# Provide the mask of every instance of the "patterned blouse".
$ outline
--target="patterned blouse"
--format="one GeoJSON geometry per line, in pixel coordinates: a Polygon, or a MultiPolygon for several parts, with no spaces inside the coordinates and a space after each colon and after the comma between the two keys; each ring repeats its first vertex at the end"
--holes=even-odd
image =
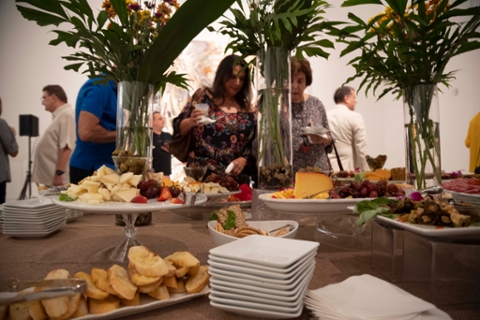
{"type": "MultiPolygon", "coordinates": [[[[257,116],[256,112],[248,112],[226,113],[213,103],[207,94],[204,94],[200,103],[205,103],[209,104],[208,115],[211,119],[218,120],[214,123],[199,126],[192,128],[193,140],[193,145],[192,150],[189,154],[187,162],[187,166],[208,165],[210,170],[219,173],[224,172],[225,168],[234,160],[239,157],[245,157],[247,160],[247,164],[242,172],[250,177],[253,173],[252,166],[255,166],[255,159],[253,156],[253,149],[252,145],[256,135],[257,127],[257,116]]],[[[191,103],[188,103],[174,121],[174,129],[175,133],[179,132],[179,126],[181,121],[189,117],[191,113],[191,103]]]]}
{"type": "Polygon", "coordinates": [[[307,139],[302,136],[302,127],[313,126],[311,127],[322,126],[329,130],[328,134],[331,136],[324,106],[318,98],[309,95],[307,99],[301,103],[292,103],[292,127],[293,165],[293,169],[296,173],[300,168],[304,168],[308,166],[315,166],[319,168],[323,171],[329,171],[330,167],[328,161],[328,157],[326,153],[331,151],[331,146],[326,147],[322,144],[310,144],[307,139]]]}

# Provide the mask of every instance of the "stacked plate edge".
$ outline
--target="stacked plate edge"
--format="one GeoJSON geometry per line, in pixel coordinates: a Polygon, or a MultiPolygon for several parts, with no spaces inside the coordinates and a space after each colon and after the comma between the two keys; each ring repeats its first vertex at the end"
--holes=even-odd
{"type": "Polygon", "coordinates": [[[2,229],[4,234],[19,238],[35,238],[44,237],[52,234],[65,225],[66,221],[66,216],[65,209],[57,206],[49,199],[45,198],[36,198],[5,203],[3,207],[2,217],[3,221],[2,229]]]}
{"type": "Polygon", "coordinates": [[[253,317],[277,319],[286,319],[298,317],[302,313],[304,297],[315,268],[315,258],[319,243],[315,242],[291,239],[270,237],[258,235],[252,235],[242,239],[211,249],[209,254],[210,292],[210,304],[222,310],[253,317]]]}

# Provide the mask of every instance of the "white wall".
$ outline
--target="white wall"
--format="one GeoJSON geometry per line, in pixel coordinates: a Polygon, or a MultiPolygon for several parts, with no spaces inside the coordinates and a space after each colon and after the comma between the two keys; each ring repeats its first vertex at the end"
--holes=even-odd
{"type": "MultiPolygon", "coordinates": [[[[50,122],[51,114],[43,110],[40,99],[43,86],[50,84],[59,84],[65,89],[70,103],[74,106],[78,90],[88,76],[62,69],[68,63],[60,57],[72,53],[71,49],[63,45],[55,47],[47,45],[49,41],[56,37],[47,28],[38,26],[33,22],[23,19],[16,9],[14,0],[0,0],[0,96],[3,101],[3,118],[18,131],[20,114],[32,114],[39,117],[40,133],[43,133],[50,122]]],[[[457,80],[452,82],[452,88],[448,89],[444,88],[440,98],[442,152],[443,170],[450,171],[468,168],[468,150],[463,145],[470,119],[479,111],[480,91],[477,87],[480,83],[480,51],[465,54],[452,60],[449,66],[451,70],[457,70],[457,80]]],[[[386,97],[377,102],[375,97],[366,97],[362,91],[358,96],[357,111],[363,114],[367,127],[371,155],[388,154],[387,167],[404,166],[403,114],[401,101],[393,101],[393,97],[386,97]]],[[[337,50],[332,53],[328,61],[319,58],[311,59],[314,75],[314,81],[308,91],[322,100],[327,109],[333,106],[332,96],[335,89],[353,74],[353,68],[345,66],[351,56],[339,59],[340,47],[337,43],[337,50]]],[[[12,183],[7,185],[7,199],[12,200],[18,197],[26,175],[28,154],[28,138],[16,136],[21,150],[16,158],[11,159],[12,183]]],[[[327,11],[326,17],[330,20],[346,20],[348,9],[333,7],[327,11]]],[[[378,7],[369,5],[355,8],[355,14],[367,18],[379,12],[378,7]]],[[[198,40],[213,40],[226,41],[220,36],[204,31],[199,35],[198,40]]],[[[103,0],[88,0],[92,7],[100,8],[103,0]]],[[[339,7],[340,0],[329,1],[339,7]]],[[[354,88],[359,83],[351,83],[354,88]]]]}

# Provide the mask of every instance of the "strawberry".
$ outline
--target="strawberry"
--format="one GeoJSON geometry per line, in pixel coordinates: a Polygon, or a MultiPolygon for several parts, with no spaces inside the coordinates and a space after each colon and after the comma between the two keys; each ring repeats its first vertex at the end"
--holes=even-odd
{"type": "Polygon", "coordinates": [[[164,201],[168,200],[172,198],[172,195],[168,187],[162,187],[159,197],[158,196],[157,201],[164,201]]]}
{"type": "Polygon", "coordinates": [[[183,202],[180,198],[172,198],[171,201],[172,204],[182,204],[183,206],[184,202],[184,200],[183,202]]]}
{"type": "Polygon", "coordinates": [[[131,203],[135,203],[146,204],[148,199],[145,197],[141,195],[138,195],[134,197],[131,201],[131,203]]]}
{"type": "Polygon", "coordinates": [[[238,199],[242,201],[246,201],[251,200],[252,190],[248,184],[243,184],[239,186],[239,188],[241,191],[242,192],[236,195],[235,195],[238,199]]]}

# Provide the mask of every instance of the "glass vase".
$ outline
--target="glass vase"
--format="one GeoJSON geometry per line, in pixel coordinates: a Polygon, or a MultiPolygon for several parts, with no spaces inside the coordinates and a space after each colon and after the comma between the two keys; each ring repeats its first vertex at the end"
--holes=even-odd
{"type": "Polygon", "coordinates": [[[258,147],[259,181],[258,185],[259,189],[277,189],[290,186],[292,182],[292,138],[290,87],[290,52],[282,48],[265,48],[258,53],[256,73],[257,105],[259,112],[257,143],[258,147]]]}
{"type": "MultiPolygon", "coordinates": [[[[138,81],[123,81],[118,83],[117,112],[116,149],[114,155],[118,157],[125,157],[118,162],[119,167],[128,160],[128,156],[144,158],[152,158],[152,140],[153,133],[150,119],[153,114],[153,104],[154,90],[153,86],[147,83],[138,81]]],[[[125,170],[133,165],[130,160],[123,168],[125,170]]]]}
{"type": "Polygon", "coordinates": [[[441,162],[440,139],[439,116],[438,91],[437,86],[432,84],[421,84],[405,88],[403,93],[405,133],[406,145],[406,167],[408,175],[408,180],[413,181],[417,190],[423,189],[429,185],[437,185],[441,184],[441,162]]]}
{"type": "MultiPolygon", "coordinates": [[[[118,173],[122,174],[126,172],[130,172],[144,175],[147,170],[151,168],[152,160],[153,136],[152,123],[153,109],[154,87],[148,83],[137,81],[123,81],[118,83],[117,106],[117,112],[116,149],[112,157],[118,173]]],[[[135,226],[151,224],[152,218],[151,212],[146,212],[135,215],[134,219],[125,219],[124,215],[116,214],[115,221],[116,225],[125,226],[124,230],[128,241],[127,247],[138,244],[135,238],[137,233],[135,226]]]]}

